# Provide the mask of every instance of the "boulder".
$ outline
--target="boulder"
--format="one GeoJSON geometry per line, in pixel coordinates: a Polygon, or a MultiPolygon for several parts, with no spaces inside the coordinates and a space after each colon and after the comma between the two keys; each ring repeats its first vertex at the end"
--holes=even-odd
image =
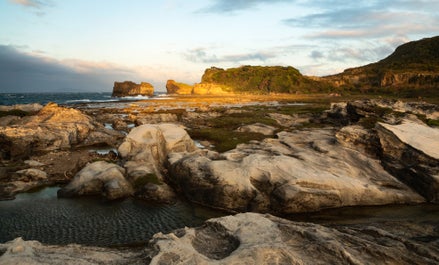
{"type": "Polygon", "coordinates": [[[435,264],[439,261],[438,244],[416,239],[424,236],[429,237],[429,229],[434,229],[434,225],[409,225],[413,230],[409,231],[399,228],[401,223],[392,223],[387,225],[368,225],[328,227],[316,224],[290,221],[269,215],[265,215],[253,213],[245,213],[232,216],[227,216],[206,221],[202,227],[181,229],[169,234],[156,234],[149,243],[155,251],[152,256],[151,265],[160,264],[435,264]]]}
{"type": "Polygon", "coordinates": [[[58,197],[72,197],[86,195],[100,195],[110,200],[112,200],[127,197],[133,194],[133,190],[131,185],[124,177],[125,170],[117,165],[105,162],[106,161],[100,161],[89,164],[74,176],[73,180],[67,185],[58,191],[58,197]]]}
{"type": "Polygon", "coordinates": [[[56,150],[69,149],[76,146],[107,145],[113,144],[123,135],[112,130],[105,129],[104,126],[96,122],[90,117],[75,109],[61,107],[53,103],[49,103],[35,115],[23,117],[10,126],[0,127],[0,150],[3,157],[10,158],[14,158],[27,157],[33,153],[40,152],[44,152],[56,150]]]}
{"type": "Polygon", "coordinates": [[[238,145],[236,149],[223,153],[220,158],[213,159],[204,152],[196,152],[179,157],[169,157],[169,181],[191,201],[212,207],[241,212],[245,211],[268,212],[279,214],[316,211],[326,208],[365,205],[376,205],[424,202],[423,198],[391,175],[381,166],[380,161],[338,143],[332,130],[325,129],[277,133],[278,139],[265,139],[264,141],[238,145]]]}
{"type": "Polygon", "coordinates": [[[253,124],[241,126],[237,129],[238,132],[253,133],[257,133],[265,135],[273,135],[277,128],[264,124],[260,123],[257,123],[253,124]]]}
{"type": "Polygon", "coordinates": [[[47,178],[47,173],[41,170],[33,168],[27,168],[29,169],[25,169],[17,171],[16,174],[18,174],[20,176],[19,180],[27,182],[32,181],[37,181],[46,180],[47,178]]]}
{"type": "Polygon", "coordinates": [[[170,187],[165,183],[162,175],[163,165],[166,161],[168,155],[172,153],[185,152],[191,152],[196,150],[195,144],[187,133],[182,127],[174,124],[163,123],[155,125],[149,124],[140,126],[133,128],[119,147],[118,151],[122,158],[126,161],[124,165],[127,171],[127,177],[133,185],[135,189],[135,196],[139,198],[168,203],[175,201],[176,196],[170,187]]]}
{"type": "Polygon", "coordinates": [[[135,96],[139,95],[148,96],[153,96],[154,94],[154,90],[153,86],[149,83],[145,82],[141,82],[140,85],[130,81],[126,81],[122,82],[114,82],[112,97],[116,97],[135,96]]]}
{"type": "Polygon", "coordinates": [[[428,201],[439,202],[439,129],[430,127],[424,124],[405,119],[401,124],[393,125],[382,123],[378,123],[377,130],[382,148],[383,164],[394,175],[425,197],[428,201]]]}
{"type": "Polygon", "coordinates": [[[149,124],[136,127],[132,129],[118,149],[119,153],[124,159],[134,161],[154,161],[156,164],[161,166],[166,159],[167,154],[173,152],[190,152],[195,150],[196,148],[192,140],[185,130],[182,127],[175,124],[165,123],[155,125],[149,124]]]}
{"type": "Polygon", "coordinates": [[[182,83],[175,82],[174,80],[168,80],[166,84],[167,94],[173,94],[188,95],[192,94],[193,90],[193,86],[192,86],[182,83]]]}

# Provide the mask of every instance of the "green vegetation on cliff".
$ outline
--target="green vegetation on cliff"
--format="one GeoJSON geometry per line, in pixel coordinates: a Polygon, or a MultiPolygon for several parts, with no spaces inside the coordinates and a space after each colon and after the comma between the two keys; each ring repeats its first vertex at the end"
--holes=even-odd
{"type": "Polygon", "coordinates": [[[427,96],[434,95],[439,87],[439,36],[406,43],[400,46],[390,55],[381,61],[360,67],[347,69],[342,73],[325,77],[321,78],[344,90],[381,93],[397,93],[401,96],[427,96]]]}
{"type": "Polygon", "coordinates": [[[268,94],[269,93],[307,93],[328,92],[329,86],[302,75],[298,70],[290,66],[289,67],[273,66],[243,66],[238,68],[231,68],[226,70],[213,67],[206,70],[202,78],[202,84],[213,84],[221,87],[228,92],[241,93],[268,94]]]}

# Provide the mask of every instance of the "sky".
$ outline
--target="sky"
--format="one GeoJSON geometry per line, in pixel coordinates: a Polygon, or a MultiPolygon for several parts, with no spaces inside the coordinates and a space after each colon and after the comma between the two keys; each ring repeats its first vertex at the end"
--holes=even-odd
{"type": "Polygon", "coordinates": [[[439,0],[382,0],[378,1],[304,0],[0,0],[0,92],[111,92],[114,81],[130,80],[136,82],[144,81],[152,83],[157,91],[165,91],[166,80],[170,79],[191,84],[199,82],[205,69],[213,66],[224,68],[238,67],[242,65],[272,65],[293,66],[306,75],[322,76],[341,72],[345,69],[375,62],[391,54],[396,47],[406,42],[439,35],[439,0]]]}

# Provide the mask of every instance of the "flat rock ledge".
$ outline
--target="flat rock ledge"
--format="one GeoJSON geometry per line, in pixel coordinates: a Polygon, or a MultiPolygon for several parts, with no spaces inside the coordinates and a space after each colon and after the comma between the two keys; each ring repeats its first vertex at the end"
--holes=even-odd
{"type": "Polygon", "coordinates": [[[209,220],[201,227],[180,229],[168,234],[159,233],[153,236],[148,246],[142,249],[123,249],[88,247],[78,245],[56,246],[44,245],[36,241],[24,241],[20,238],[0,245],[0,264],[121,264],[185,264],[189,265],[208,264],[350,264],[439,264],[439,249],[438,232],[435,225],[428,223],[404,222],[403,221],[343,226],[324,226],[316,224],[291,221],[265,214],[244,213],[209,220]]]}

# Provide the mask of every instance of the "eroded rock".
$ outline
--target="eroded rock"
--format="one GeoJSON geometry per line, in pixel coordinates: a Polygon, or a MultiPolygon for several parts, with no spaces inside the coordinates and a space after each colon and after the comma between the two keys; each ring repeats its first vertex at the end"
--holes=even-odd
{"type": "Polygon", "coordinates": [[[338,143],[332,130],[307,130],[309,131],[284,132],[278,133],[278,139],[265,139],[264,141],[238,145],[236,149],[223,153],[220,159],[211,159],[203,151],[182,156],[181,159],[170,158],[170,181],[191,201],[205,205],[235,211],[247,211],[270,212],[278,214],[313,211],[328,208],[358,205],[376,205],[402,203],[415,203],[425,201],[422,197],[400,182],[383,168],[379,161],[338,143]]]}
{"type": "Polygon", "coordinates": [[[419,123],[408,120],[404,120],[400,125],[391,125],[383,123],[378,124],[377,129],[383,151],[383,162],[386,168],[402,181],[411,187],[430,201],[438,202],[439,196],[439,129],[435,129],[419,123]]]}
{"type": "Polygon", "coordinates": [[[208,220],[202,228],[185,228],[184,233],[164,235],[160,233],[155,235],[151,243],[158,252],[152,257],[151,264],[373,264],[436,264],[439,260],[439,246],[437,242],[429,243],[416,240],[417,236],[427,235],[431,226],[425,225],[425,230],[412,228],[411,232],[398,231],[398,224],[370,225],[327,227],[315,224],[294,222],[272,216],[252,213],[245,213],[208,220]]]}
{"type": "Polygon", "coordinates": [[[86,195],[100,195],[110,200],[112,200],[127,197],[133,194],[133,190],[131,185],[124,177],[125,170],[117,165],[103,161],[100,161],[89,164],[79,172],[78,172],[70,183],[58,191],[58,196],[63,197],[70,197],[86,195]]]}

